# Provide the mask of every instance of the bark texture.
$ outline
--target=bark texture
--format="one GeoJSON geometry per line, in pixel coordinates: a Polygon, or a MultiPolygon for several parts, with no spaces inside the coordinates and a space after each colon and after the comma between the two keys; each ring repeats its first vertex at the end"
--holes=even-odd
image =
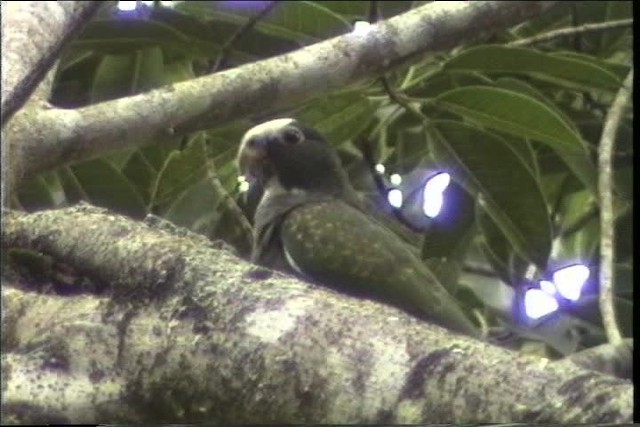
{"type": "MultiPolygon", "coordinates": [[[[56,60],[63,46],[79,31],[90,16],[94,14],[104,2],[98,1],[64,1],[50,2],[32,1],[8,2],[2,1],[3,22],[2,27],[2,99],[1,117],[2,125],[24,104],[56,60]]],[[[41,101],[45,101],[49,94],[46,89],[39,97],[41,101]]]]}
{"type": "Polygon", "coordinates": [[[429,325],[381,303],[347,297],[292,277],[253,266],[202,237],[156,220],[144,224],[85,205],[31,214],[8,212],[2,234],[4,248],[31,250],[52,257],[52,265],[64,261],[68,275],[87,277],[93,291],[74,296],[36,292],[16,278],[13,286],[3,286],[4,307],[3,412],[10,422],[122,423],[127,422],[171,423],[218,422],[327,423],[403,423],[482,422],[621,423],[632,422],[632,382],[567,365],[523,356],[429,325]]]}

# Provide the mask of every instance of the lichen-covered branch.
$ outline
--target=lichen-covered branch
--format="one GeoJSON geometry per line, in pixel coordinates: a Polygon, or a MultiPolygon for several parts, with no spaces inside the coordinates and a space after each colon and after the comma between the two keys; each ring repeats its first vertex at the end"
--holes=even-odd
{"type": "Polygon", "coordinates": [[[598,151],[598,190],[600,201],[600,227],[601,231],[600,242],[600,256],[601,262],[599,272],[600,296],[600,308],[607,337],[610,343],[615,345],[621,342],[622,337],[616,322],[615,316],[613,283],[614,245],[614,230],[615,224],[613,192],[613,164],[612,159],[616,135],[622,121],[625,109],[631,97],[633,86],[633,68],[631,68],[615,98],[606,116],[598,151]]]}
{"type": "Polygon", "coordinates": [[[75,34],[79,33],[87,19],[105,3],[100,1],[60,1],[56,2],[22,1],[20,2],[2,2],[3,27],[2,48],[2,104],[0,111],[2,126],[23,105],[57,59],[62,48],[75,34]]]}
{"type": "Polygon", "coordinates": [[[5,338],[10,344],[3,359],[3,415],[10,420],[21,422],[126,423],[260,422],[265,423],[412,423],[508,421],[562,423],[628,423],[632,420],[633,383],[578,368],[527,357],[426,324],[394,308],[379,303],[345,296],[285,275],[256,267],[226,252],[199,236],[148,225],[84,205],[78,207],[27,214],[9,211],[2,232],[3,247],[36,250],[69,264],[94,281],[108,285],[108,292],[71,297],[30,292],[3,285],[3,330],[11,333],[5,338]]]}
{"type": "Polygon", "coordinates": [[[152,143],[160,143],[171,136],[211,128],[234,120],[293,106],[305,101],[351,84],[376,77],[387,70],[431,52],[446,50],[464,43],[472,42],[538,15],[548,9],[555,2],[535,1],[485,1],[481,2],[433,2],[376,24],[366,34],[350,33],[289,53],[118,100],[109,101],[74,110],[52,109],[17,115],[9,124],[8,134],[10,143],[8,159],[13,178],[17,181],[66,163],[96,157],[109,151],[152,143]]]}

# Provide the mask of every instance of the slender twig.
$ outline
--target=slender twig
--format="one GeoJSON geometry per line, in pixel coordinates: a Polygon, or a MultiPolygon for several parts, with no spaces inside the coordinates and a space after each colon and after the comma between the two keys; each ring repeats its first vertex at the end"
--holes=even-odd
{"type": "Polygon", "coordinates": [[[231,195],[225,189],[218,176],[214,161],[213,159],[209,159],[206,163],[208,177],[224,208],[228,210],[234,217],[238,223],[245,239],[249,244],[250,247],[253,242],[253,233],[251,225],[244,214],[231,195]]]}
{"type": "Polygon", "coordinates": [[[417,118],[420,122],[424,123],[427,121],[427,117],[418,109],[411,105],[410,100],[400,93],[393,88],[385,76],[381,76],[379,79],[380,82],[390,99],[402,107],[417,118]]]}
{"type": "Polygon", "coordinates": [[[229,53],[234,44],[245,34],[251,30],[258,22],[275,8],[280,1],[272,1],[260,11],[260,12],[253,16],[233,34],[231,36],[222,47],[220,53],[213,64],[208,71],[209,74],[219,71],[221,67],[225,66],[229,53]]]}
{"type": "Polygon", "coordinates": [[[615,138],[631,95],[633,83],[633,68],[631,68],[621,88],[616,95],[612,105],[607,114],[599,146],[598,164],[599,176],[598,189],[600,200],[600,222],[601,228],[600,255],[601,260],[600,273],[600,308],[607,337],[609,342],[615,345],[621,341],[621,335],[616,323],[615,310],[613,303],[613,282],[614,242],[614,218],[613,195],[612,160],[615,138]]]}
{"type": "Polygon", "coordinates": [[[558,38],[572,36],[590,32],[605,31],[619,28],[632,27],[633,23],[633,19],[625,19],[623,20],[619,20],[601,23],[589,24],[585,24],[579,27],[572,27],[560,29],[552,31],[525,39],[514,41],[507,44],[510,46],[524,46],[551,40],[558,38]]]}
{"type": "MultiPolygon", "coordinates": [[[[389,98],[410,113],[418,118],[421,123],[427,123],[427,117],[410,103],[410,102],[405,96],[394,89],[385,76],[381,76],[379,80],[386,92],[389,98]]],[[[361,148],[364,157],[367,162],[379,192],[385,196],[387,193],[387,189],[378,173],[375,169],[375,163],[370,147],[365,144],[361,146],[361,148]],[[368,152],[362,148],[369,148],[368,152]]],[[[425,231],[416,227],[409,221],[405,218],[401,210],[395,208],[392,210],[396,219],[413,231],[420,232],[425,231]]]]}
{"type": "Polygon", "coordinates": [[[481,276],[495,279],[499,279],[499,276],[492,269],[476,265],[466,264],[462,265],[462,270],[466,273],[473,274],[481,276]]]}
{"type": "MultiPolygon", "coordinates": [[[[388,189],[383,180],[381,175],[377,171],[375,167],[376,163],[374,157],[372,143],[367,139],[363,139],[359,145],[363,158],[367,165],[378,192],[383,197],[387,195],[388,189]]],[[[384,75],[379,79],[390,99],[394,100],[399,106],[408,109],[413,108],[405,100],[400,98],[394,91],[384,75]]],[[[369,1],[368,19],[370,23],[376,23],[381,17],[381,13],[378,1],[369,1]]],[[[422,230],[414,226],[411,222],[406,219],[400,210],[394,207],[391,211],[398,221],[414,232],[422,232],[422,230]]]]}
{"type": "MultiPolygon", "coordinates": [[[[422,123],[426,118],[421,112],[411,105],[409,100],[403,95],[397,92],[390,84],[386,76],[382,75],[379,80],[388,96],[394,102],[419,118],[422,123]]],[[[368,15],[370,23],[374,23],[381,17],[381,13],[378,1],[370,1],[368,15]]]]}

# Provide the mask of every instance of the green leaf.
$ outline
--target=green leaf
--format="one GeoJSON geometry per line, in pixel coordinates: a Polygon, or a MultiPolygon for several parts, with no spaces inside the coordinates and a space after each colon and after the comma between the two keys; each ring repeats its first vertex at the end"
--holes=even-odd
{"type": "Polygon", "coordinates": [[[444,66],[444,70],[464,70],[484,72],[508,72],[526,75],[546,81],[583,89],[602,89],[617,90],[621,85],[621,81],[617,76],[606,69],[596,66],[590,61],[585,61],[575,58],[561,57],[545,53],[529,48],[494,45],[485,45],[471,48],[450,59],[444,66]]]}
{"type": "Polygon", "coordinates": [[[497,80],[496,81],[496,86],[503,89],[523,94],[524,95],[533,98],[542,103],[560,117],[565,124],[571,127],[576,136],[581,134],[571,119],[551,100],[543,93],[531,85],[521,80],[513,78],[502,78],[497,80]]]}
{"type": "Polygon", "coordinates": [[[91,97],[93,103],[141,92],[160,86],[165,83],[163,56],[161,49],[154,47],[130,53],[117,55],[104,55],[95,73],[91,97]]]}
{"type": "Polygon", "coordinates": [[[102,59],[96,71],[94,78],[91,94],[91,103],[95,103],[120,97],[125,96],[131,93],[131,78],[134,72],[135,54],[125,53],[127,54],[109,55],[105,55],[102,59]]]}
{"type": "Polygon", "coordinates": [[[438,104],[448,110],[456,113],[480,125],[520,137],[532,139],[547,144],[556,152],[583,183],[595,194],[597,187],[597,180],[595,168],[587,155],[582,138],[577,134],[573,125],[565,122],[564,118],[541,102],[527,95],[509,90],[477,86],[454,89],[441,95],[437,98],[438,104]]]}
{"type": "Polygon", "coordinates": [[[82,200],[87,200],[88,198],[76,176],[75,175],[68,165],[58,168],[58,172],[65,194],[66,199],[68,204],[71,205],[75,204],[82,200]]]}
{"type": "Polygon", "coordinates": [[[188,137],[183,137],[172,138],[165,143],[148,145],[142,147],[138,150],[145,159],[154,169],[154,170],[159,172],[164,166],[167,159],[174,151],[179,149],[183,140],[188,137]]]}
{"type": "Polygon", "coordinates": [[[583,148],[583,143],[580,135],[575,132],[574,128],[547,106],[530,96],[510,90],[479,86],[471,86],[452,90],[438,96],[437,101],[441,106],[481,125],[492,128],[518,136],[537,140],[548,144],[554,148],[575,151],[583,148]]]}
{"type": "Polygon", "coordinates": [[[135,188],[149,207],[151,199],[153,186],[157,178],[157,173],[152,166],[141,153],[140,151],[135,151],[122,170],[123,173],[135,188]]]}
{"type": "Polygon", "coordinates": [[[35,211],[55,207],[55,201],[50,187],[46,182],[43,176],[39,175],[23,183],[20,187],[17,194],[21,206],[28,211],[35,211]]]}
{"type": "Polygon", "coordinates": [[[565,233],[558,239],[557,246],[554,255],[554,260],[557,262],[565,261],[570,262],[578,259],[584,262],[595,259],[597,249],[599,245],[600,233],[600,227],[599,218],[594,210],[597,207],[595,197],[585,190],[565,194],[559,206],[560,221],[558,225],[562,231],[573,228],[577,225],[581,226],[570,233],[565,233]]]}
{"type": "Polygon", "coordinates": [[[69,167],[90,203],[111,209],[117,212],[136,218],[143,218],[147,213],[145,204],[135,188],[118,169],[114,167],[111,163],[104,159],[97,159],[76,164],[69,167]]]}
{"type": "Polygon", "coordinates": [[[331,144],[338,145],[354,137],[364,130],[373,118],[377,105],[364,96],[357,93],[352,92],[345,94],[333,96],[310,103],[295,113],[295,117],[302,123],[318,130],[331,144]]]}
{"type": "Polygon", "coordinates": [[[591,64],[596,67],[607,70],[610,73],[614,75],[622,82],[629,72],[630,66],[618,63],[606,61],[594,56],[575,52],[565,51],[551,54],[558,57],[576,59],[591,64]]]}
{"type": "Polygon", "coordinates": [[[163,77],[163,84],[171,84],[183,81],[189,80],[195,77],[193,69],[192,61],[188,60],[181,60],[179,61],[175,61],[165,65],[164,70],[163,77]]]}
{"type": "Polygon", "coordinates": [[[209,178],[201,175],[200,179],[186,188],[180,193],[175,195],[175,198],[169,200],[165,210],[163,213],[163,217],[179,226],[186,227],[195,232],[209,235],[219,216],[217,209],[219,202],[219,198],[212,187],[209,178]]]}
{"type": "MultiPolygon", "coordinates": [[[[173,26],[153,19],[141,20],[107,19],[105,20],[93,20],[89,22],[81,35],[71,44],[75,48],[96,50],[108,54],[116,54],[131,53],[137,50],[152,47],[163,47],[184,55],[193,55],[203,57],[211,57],[217,55],[220,45],[209,41],[200,37],[184,34],[173,26]]],[[[194,20],[192,24],[193,29],[199,27],[203,28],[201,34],[206,34],[206,24],[197,24],[194,20]]]]}
{"type": "MultiPolygon", "coordinates": [[[[341,16],[350,22],[353,20],[367,20],[370,6],[370,2],[364,1],[322,1],[321,3],[324,7],[341,16]]],[[[411,9],[413,1],[377,1],[382,16],[381,19],[387,19],[393,16],[411,9]]]]}
{"type": "Polygon", "coordinates": [[[429,145],[434,156],[452,176],[454,180],[458,181],[472,194],[480,193],[483,206],[519,254],[526,259],[541,267],[546,265],[551,246],[551,226],[545,202],[540,189],[527,167],[504,140],[483,130],[452,121],[437,121],[428,131],[429,145]]]}
{"type": "Polygon", "coordinates": [[[418,84],[414,83],[419,79],[414,79],[410,88],[406,92],[407,95],[416,98],[428,99],[433,98],[443,93],[459,87],[470,86],[490,85],[494,82],[487,77],[477,72],[440,70],[423,76],[423,80],[418,84]]]}
{"type": "Polygon", "coordinates": [[[168,157],[162,169],[158,173],[155,187],[152,192],[151,205],[160,209],[167,203],[175,199],[186,190],[206,176],[206,155],[205,136],[203,133],[199,133],[191,139],[183,151],[173,151],[168,157]]]}
{"type": "Polygon", "coordinates": [[[510,286],[518,286],[521,282],[528,266],[525,260],[515,254],[510,244],[505,235],[491,218],[487,212],[479,206],[476,206],[475,212],[478,225],[481,232],[482,238],[478,243],[478,247],[488,262],[496,273],[504,283],[510,286]]]}
{"type": "MultiPolygon", "coordinates": [[[[255,30],[265,34],[307,44],[315,43],[333,35],[337,35],[351,30],[351,23],[338,14],[334,13],[320,2],[299,1],[283,3],[277,6],[263,19],[256,23],[255,30]]],[[[177,5],[177,9],[191,14],[203,16],[210,20],[228,22],[242,25],[248,19],[261,11],[266,5],[256,3],[197,1],[199,2],[183,2],[177,5]]]]}

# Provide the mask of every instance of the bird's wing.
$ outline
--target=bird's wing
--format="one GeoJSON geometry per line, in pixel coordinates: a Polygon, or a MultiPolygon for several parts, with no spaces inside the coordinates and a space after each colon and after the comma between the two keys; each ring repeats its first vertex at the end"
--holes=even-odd
{"type": "Polygon", "coordinates": [[[338,199],[302,204],[289,211],[282,223],[279,231],[284,255],[293,268],[309,278],[347,293],[376,299],[393,304],[445,327],[478,337],[478,330],[465,315],[454,298],[449,294],[436,277],[419,258],[414,250],[393,233],[358,209],[338,199]]]}
{"type": "Polygon", "coordinates": [[[259,204],[254,217],[254,240],[251,261],[265,266],[281,270],[289,270],[289,265],[282,256],[282,250],[279,235],[282,222],[286,215],[292,210],[306,203],[322,201],[332,199],[328,196],[317,195],[300,192],[289,192],[285,193],[270,195],[265,195],[259,204]]]}

